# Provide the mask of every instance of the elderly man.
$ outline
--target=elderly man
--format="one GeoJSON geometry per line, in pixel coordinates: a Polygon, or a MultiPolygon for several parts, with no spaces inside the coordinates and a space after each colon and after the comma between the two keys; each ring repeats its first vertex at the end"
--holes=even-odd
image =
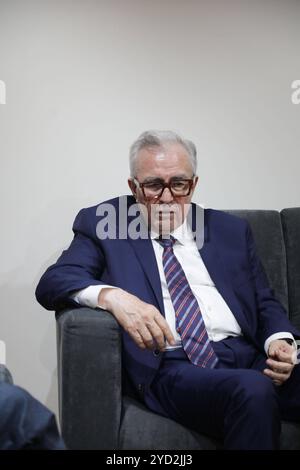
{"type": "Polygon", "coordinates": [[[190,202],[199,179],[196,175],[196,150],[193,143],[170,131],[153,131],[143,133],[132,146],[130,152],[131,176],[128,181],[133,197],[117,198],[81,211],[76,218],[73,228],[75,235],[70,246],[42,277],[36,291],[37,299],[47,309],[57,310],[69,305],[84,305],[103,308],[111,312],[122,327],[125,371],[129,379],[145,403],[150,409],[203,433],[223,439],[225,449],[275,449],[279,447],[280,419],[300,420],[299,370],[295,366],[295,339],[300,333],[290,324],[283,308],[273,296],[256,252],[250,229],[246,221],[219,211],[201,208],[190,202]],[[133,216],[137,206],[140,210],[139,233],[133,216]],[[104,225],[113,226],[116,232],[103,230],[104,225]],[[110,207],[117,217],[106,217],[110,207]]]}

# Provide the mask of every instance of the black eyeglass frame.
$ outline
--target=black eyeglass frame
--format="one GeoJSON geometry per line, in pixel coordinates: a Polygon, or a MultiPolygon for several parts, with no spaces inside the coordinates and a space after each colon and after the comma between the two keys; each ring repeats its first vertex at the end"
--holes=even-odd
{"type": "Polygon", "coordinates": [[[151,182],[147,182],[143,183],[140,182],[135,178],[132,179],[136,186],[140,187],[143,193],[144,198],[148,200],[152,200],[159,199],[162,195],[165,189],[168,188],[174,198],[177,198],[186,197],[190,195],[192,188],[195,182],[194,180],[195,176],[194,174],[193,177],[189,179],[187,179],[183,178],[171,181],[167,183],[165,182],[161,182],[162,186],[161,192],[158,194],[154,196],[150,196],[145,194],[145,192],[144,187],[151,182]],[[172,190],[171,185],[173,181],[184,181],[189,183],[189,186],[187,194],[181,195],[174,194],[172,190]]]}

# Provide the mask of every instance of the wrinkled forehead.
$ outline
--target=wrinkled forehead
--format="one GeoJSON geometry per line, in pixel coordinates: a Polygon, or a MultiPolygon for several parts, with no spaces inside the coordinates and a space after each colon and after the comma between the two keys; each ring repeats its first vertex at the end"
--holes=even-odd
{"type": "Polygon", "coordinates": [[[189,155],[186,149],[179,143],[177,144],[166,144],[163,146],[157,146],[145,147],[138,152],[136,163],[136,169],[137,175],[148,176],[175,176],[177,173],[182,174],[187,174],[187,176],[191,176],[192,172],[192,167],[189,155]]]}

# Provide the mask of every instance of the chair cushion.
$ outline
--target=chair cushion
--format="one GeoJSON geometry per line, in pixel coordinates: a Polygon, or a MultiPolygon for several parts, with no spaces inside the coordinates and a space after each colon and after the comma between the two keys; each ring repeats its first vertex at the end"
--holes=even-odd
{"type": "Polygon", "coordinates": [[[300,450],[300,423],[282,421],[282,425],[280,441],[280,449],[283,450],[300,450]]]}
{"type": "Polygon", "coordinates": [[[200,450],[216,450],[216,444],[213,440],[188,429],[176,422],[150,411],[142,404],[129,397],[123,397],[123,416],[120,433],[119,449],[175,450],[191,450],[195,449],[200,450]]]}
{"type": "MultiPolygon", "coordinates": [[[[128,397],[124,397],[123,402],[123,418],[120,433],[119,449],[174,450],[213,450],[222,449],[222,443],[188,429],[174,421],[159,415],[151,412],[140,403],[135,400],[128,397]]],[[[280,444],[280,450],[300,450],[300,423],[282,421],[280,444]]]]}

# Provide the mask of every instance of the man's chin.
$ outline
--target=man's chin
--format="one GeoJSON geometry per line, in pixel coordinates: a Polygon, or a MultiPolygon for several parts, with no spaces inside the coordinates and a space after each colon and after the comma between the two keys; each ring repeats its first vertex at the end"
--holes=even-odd
{"type": "Polygon", "coordinates": [[[172,217],[167,217],[161,216],[153,221],[152,220],[151,226],[151,230],[161,235],[167,235],[174,231],[182,222],[177,221],[176,218],[172,217]]]}

